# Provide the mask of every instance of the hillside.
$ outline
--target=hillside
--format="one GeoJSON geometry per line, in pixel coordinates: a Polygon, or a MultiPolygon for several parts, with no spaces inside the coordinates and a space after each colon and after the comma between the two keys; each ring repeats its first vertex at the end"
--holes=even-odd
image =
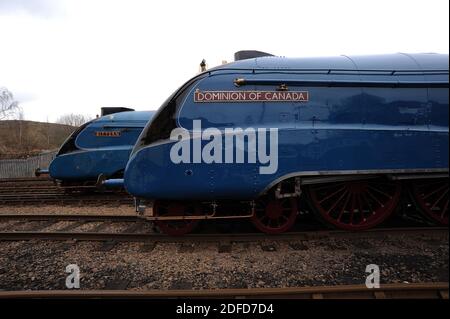
{"type": "Polygon", "coordinates": [[[21,158],[36,154],[46,150],[55,150],[59,148],[61,144],[75,129],[75,127],[61,124],[13,120],[7,120],[3,121],[0,121],[0,159],[13,158],[21,158]]]}

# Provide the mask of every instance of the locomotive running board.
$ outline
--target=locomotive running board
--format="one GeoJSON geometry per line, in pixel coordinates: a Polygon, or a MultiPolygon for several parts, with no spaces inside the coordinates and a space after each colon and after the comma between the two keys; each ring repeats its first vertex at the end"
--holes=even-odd
{"type": "Polygon", "coordinates": [[[377,178],[380,176],[374,175],[343,175],[341,176],[334,176],[312,177],[302,177],[301,180],[301,185],[306,185],[317,184],[335,182],[351,181],[355,180],[368,179],[377,178]]]}
{"type": "Polygon", "coordinates": [[[432,174],[434,173],[430,174],[411,174],[393,175],[389,175],[389,178],[393,180],[401,180],[420,179],[441,178],[448,178],[450,174],[446,173],[438,173],[432,174]]]}
{"type": "MultiPolygon", "coordinates": [[[[301,185],[306,185],[326,183],[335,182],[343,182],[356,180],[367,179],[380,178],[380,175],[370,174],[363,174],[359,175],[342,175],[314,177],[310,177],[306,176],[301,178],[301,185]]],[[[388,179],[393,180],[403,180],[431,178],[447,178],[449,177],[448,173],[412,173],[410,174],[385,174],[388,179]]]]}
{"type": "Polygon", "coordinates": [[[238,219],[249,218],[253,217],[253,212],[252,214],[244,215],[233,215],[227,216],[207,215],[203,215],[181,216],[154,216],[152,217],[144,215],[142,217],[149,221],[166,220],[171,220],[169,221],[178,220],[197,220],[218,219],[238,219]]]}
{"type": "Polygon", "coordinates": [[[278,178],[268,185],[259,195],[262,195],[282,181],[299,176],[301,180],[301,185],[346,181],[378,177],[385,176],[391,179],[399,179],[403,176],[413,176],[414,179],[430,177],[431,178],[437,178],[444,177],[448,178],[449,171],[448,168],[438,168],[434,169],[396,169],[374,170],[357,170],[335,171],[300,171],[287,174],[278,178]]]}
{"type": "Polygon", "coordinates": [[[240,215],[217,215],[213,204],[213,211],[211,214],[201,215],[194,215],[172,216],[155,216],[153,209],[153,201],[148,202],[148,207],[144,205],[142,200],[138,198],[134,198],[136,211],[140,217],[150,221],[165,220],[196,220],[219,219],[233,219],[248,218],[252,218],[255,214],[253,201],[250,202],[251,212],[250,214],[240,215]]]}

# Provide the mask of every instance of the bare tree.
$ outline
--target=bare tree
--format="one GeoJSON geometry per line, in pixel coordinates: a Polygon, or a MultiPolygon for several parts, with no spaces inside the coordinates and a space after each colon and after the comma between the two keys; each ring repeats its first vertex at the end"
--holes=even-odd
{"type": "Polygon", "coordinates": [[[18,114],[19,115],[21,110],[17,101],[15,101],[13,95],[9,90],[4,87],[0,87],[0,120],[15,118],[18,114]]]}
{"type": "Polygon", "coordinates": [[[90,116],[80,114],[76,114],[70,113],[72,114],[66,114],[62,116],[57,119],[56,123],[68,125],[77,127],[91,120],[90,116]]]}

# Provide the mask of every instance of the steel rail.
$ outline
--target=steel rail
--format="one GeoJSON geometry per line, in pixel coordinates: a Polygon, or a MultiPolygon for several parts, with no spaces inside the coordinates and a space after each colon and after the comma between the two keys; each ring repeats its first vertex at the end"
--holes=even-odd
{"type": "Polygon", "coordinates": [[[45,220],[66,221],[123,221],[143,221],[143,219],[134,215],[100,215],[78,214],[77,215],[71,214],[8,214],[0,214],[0,221],[13,220],[17,220],[24,221],[22,220],[33,221],[45,220]]]}
{"type": "Polygon", "coordinates": [[[10,201],[18,199],[26,200],[30,199],[43,199],[41,200],[50,199],[54,199],[77,200],[83,199],[84,200],[110,200],[125,199],[129,200],[133,199],[129,196],[116,196],[106,195],[102,196],[74,195],[70,195],[62,193],[30,193],[26,194],[11,194],[3,196],[4,195],[0,194],[0,201],[10,201]]]}
{"type": "Polygon", "coordinates": [[[214,299],[229,298],[259,298],[292,299],[302,298],[311,299],[353,299],[357,298],[374,299],[404,299],[415,298],[448,299],[449,291],[449,282],[430,282],[432,283],[390,284],[381,284],[379,288],[374,288],[370,289],[363,285],[316,286],[312,287],[265,288],[235,289],[216,289],[194,290],[52,290],[20,291],[0,291],[0,298],[7,299],[13,299],[36,298],[40,299],[57,298],[69,299],[74,298],[104,298],[108,299],[127,298],[139,299],[184,298],[210,298],[214,299]]]}
{"type": "Polygon", "coordinates": [[[48,178],[2,178],[1,180],[0,178],[0,183],[20,183],[41,182],[53,182],[53,180],[48,178]]]}
{"type": "Polygon", "coordinates": [[[76,194],[72,195],[64,193],[56,193],[52,194],[48,193],[44,194],[37,193],[21,194],[9,194],[8,195],[0,194],[0,204],[4,205],[9,204],[13,205],[18,204],[42,203],[46,203],[50,204],[57,203],[103,203],[107,203],[116,204],[114,203],[133,204],[133,199],[128,195],[117,195],[112,193],[108,194],[90,195],[76,194]]]}
{"type": "Polygon", "coordinates": [[[405,235],[421,235],[444,236],[448,237],[448,228],[438,227],[419,227],[417,228],[396,228],[374,229],[357,232],[350,232],[341,230],[289,232],[271,236],[263,233],[237,233],[219,234],[215,233],[201,234],[190,234],[183,236],[169,236],[165,234],[157,233],[131,233],[81,232],[73,232],[55,231],[51,232],[39,231],[0,231],[0,241],[15,241],[36,240],[34,239],[61,241],[67,240],[88,241],[106,241],[129,242],[146,242],[150,241],[157,242],[246,242],[275,241],[284,241],[307,240],[327,238],[348,238],[352,239],[359,238],[378,238],[382,235],[393,235],[398,234],[405,235]]]}

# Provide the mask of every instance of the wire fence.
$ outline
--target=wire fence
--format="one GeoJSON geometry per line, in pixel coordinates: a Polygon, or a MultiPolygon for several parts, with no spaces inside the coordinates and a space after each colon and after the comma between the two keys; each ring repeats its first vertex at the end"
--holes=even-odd
{"type": "Polygon", "coordinates": [[[10,159],[0,160],[0,178],[19,178],[34,177],[36,168],[47,169],[50,163],[54,158],[57,152],[55,150],[50,152],[45,152],[38,155],[24,159],[10,159]]]}

